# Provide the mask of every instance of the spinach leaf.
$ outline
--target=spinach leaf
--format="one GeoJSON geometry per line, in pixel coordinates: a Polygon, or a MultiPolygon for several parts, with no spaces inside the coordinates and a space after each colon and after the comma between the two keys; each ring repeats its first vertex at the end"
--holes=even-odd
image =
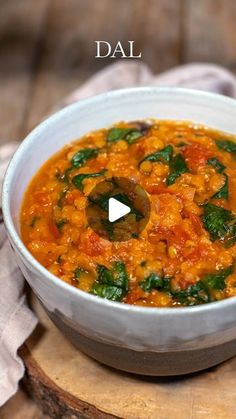
{"type": "Polygon", "coordinates": [[[206,274],[203,279],[183,290],[173,290],[171,286],[171,277],[162,277],[154,273],[152,273],[138,285],[146,292],[150,292],[152,289],[156,289],[159,291],[165,292],[181,304],[185,306],[191,306],[206,303],[213,301],[211,294],[211,290],[214,289],[223,290],[225,287],[225,280],[233,271],[234,267],[232,266],[225,269],[221,269],[215,272],[210,274],[206,274]]]}
{"type": "Polygon", "coordinates": [[[125,141],[130,145],[134,143],[135,143],[135,141],[143,136],[143,135],[140,131],[136,130],[132,130],[129,134],[125,136],[125,141]]]}
{"type": "Polygon", "coordinates": [[[172,296],[176,299],[183,305],[194,305],[198,304],[207,303],[213,301],[211,294],[211,289],[223,290],[225,287],[225,280],[233,271],[233,265],[225,269],[221,269],[211,274],[205,275],[202,280],[198,281],[197,283],[190,286],[185,290],[178,291],[176,292],[172,292],[172,296]]]}
{"type": "Polygon", "coordinates": [[[62,227],[68,222],[67,219],[61,219],[55,222],[55,223],[59,231],[61,231],[62,227]]]}
{"type": "Polygon", "coordinates": [[[84,148],[86,149],[79,150],[73,157],[71,161],[72,166],[76,168],[80,168],[86,161],[97,156],[99,151],[97,148],[84,148]]]}
{"type": "Polygon", "coordinates": [[[217,140],[215,141],[218,148],[228,152],[231,153],[236,153],[236,142],[235,142],[228,140],[217,140]]]}
{"type": "Polygon", "coordinates": [[[98,265],[97,267],[98,281],[99,283],[106,284],[112,284],[113,286],[113,275],[112,270],[109,269],[103,265],[98,265]]]}
{"type": "Polygon", "coordinates": [[[225,287],[225,280],[233,271],[233,267],[232,265],[224,269],[221,269],[217,271],[214,273],[205,275],[203,279],[202,280],[207,286],[208,287],[212,289],[223,290],[225,287]]]}
{"type": "Polygon", "coordinates": [[[100,172],[94,173],[79,174],[73,177],[72,182],[75,186],[77,188],[82,192],[84,187],[83,185],[83,181],[88,178],[91,178],[100,176],[104,175],[104,174],[106,170],[105,169],[100,172]]]}
{"type": "Polygon", "coordinates": [[[134,128],[112,128],[108,131],[107,138],[108,143],[114,143],[122,139],[126,141],[127,141],[128,144],[132,144],[138,139],[143,136],[142,132],[134,128]]]}
{"type": "Polygon", "coordinates": [[[115,286],[104,284],[94,283],[90,291],[91,294],[113,301],[121,301],[123,297],[123,290],[120,288],[115,286]]]}
{"type": "Polygon", "coordinates": [[[209,158],[207,161],[209,166],[210,165],[213,166],[218,173],[222,173],[224,171],[225,167],[218,159],[219,158],[214,157],[213,158],[209,158]]]}
{"type": "Polygon", "coordinates": [[[217,193],[215,193],[212,197],[212,199],[228,199],[229,194],[228,185],[228,177],[225,173],[224,175],[225,179],[225,183],[224,184],[217,193]]]}
{"type": "Polygon", "coordinates": [[[225,287],[225,280],[233,271],[233,266],[229,266],[229,267],[225,269],[221,269],[213,273],[205,275],[202,280],[198,281],[197,283],[190,286],[187,289],[178,291],[172,291],[171,294],[175,299],[183,305],[190,305],[190,306],[198,304],[207,303],[213,301],[211,294],[211,290],[215,289],[218,290],[223,290],[225,287]]]}
{"type": "Polygon", "coordinates": [[[144,280],[139,283],[139,286],[146,292],[148,292],[152,290],[152,289],[156,289],[160,290],[163,286],[163,278],[158,275],[155,273],[151,273],[151,274],[144,279],[144,280]]]}
{"type": "Polygon", "coordinates": [[[61,210],[63,205],[63,200],[66,195],[67,191],[67,189],[64,189],[60,194],[57,204],[57,205],[61,210]]]}
{"type": "Polygon", "coordinates": [[[236,243],[236,219],[234,219],[234,220],[228,227],[228,232],[224,239],[224,247],[228,248],[232,246],[236,243]]]}
{"type": "Polygon", "coordinates": [[[211,301],[210,296],[208,290],[206,286],[202,281],[198,281],[197,283],[190,286],[185,290],[183,290],[172,292],[172,296],[179,302],[183,305],[191,306],[209,302],[211,301]]]}
{"type": "Polygon", "coordinates": [[[123,297],[127,294],[128,290],[129,280],[125,267],[124,263],[120,261],[115,261],[112,268],[113,269],[109,269],[103,265],[97,265],[97,272],[98,276],[90,291],[91,293],[99,296],[105,298],[115,301],[121,301],[123,297]]]}
{"type": "Polygon", "coordinates": [[[171,277],[166,276],[160,276],[155,273],[151,273],[151,274],[147,276],[144,280],[139,283],[139,285],[145,292],[149,292],[154,289],[171,294],[171,277]]]}
{"type": "Polygon", "coordinates": [[[171,161],[173,154],[173,148],[171,145],[167,145],[166,147],[159,151],[157,151],[148,155],[141,160],[139,164],[139,166],[140,166],[142,162],[146,161],[155,162],[169,163],[171,161]]]}
{"type": "Polygon", "coordinates": [[[218,239],[224,239],[225,241],[224,243],[226,247],[229,247],[236,242],[236,219],[234,215],[231,211],[215,205],[208,203],[202,206],[204,211],[202,219],[205,229],[209,232],[211,240],[214,241],[218,239]]]}
{"type": "Polygon", "coordinates": [[[98,282],[104,284],[114,285],[119,287],[125,290],[126,291],[128,291],[128,276],[126,272],[125,265],[124,263],[120,261],[115,261],[111,270],[102,265],[98,265],[97,269],[98,277],[98,282]]]}
{"type": "Polygon", "coordinates": [[[114,282],[116,285],[117,286],[121,287],[124,291],[128,292],[128,288],[129,282],[128,276],[125,268],[125,264],[123,262],[119,261],[118,261],[114,263],[113,270],[114,282]]]}
{"type": "Polygon", "coordinates": [[[184,158],[182,154],[176,154],[178,155],[174,156],[170,162],[170,173],[167,178],[166,181],[166,183],[168,186],[173,184],[178,177],[184,173],[189,172],[189,170],[187,166],[184,158]]]}

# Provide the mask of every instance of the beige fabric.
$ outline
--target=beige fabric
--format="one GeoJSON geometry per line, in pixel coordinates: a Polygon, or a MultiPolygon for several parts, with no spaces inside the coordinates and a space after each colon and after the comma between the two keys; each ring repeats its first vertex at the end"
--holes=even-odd
{"type": "MultiPolygon", "coordinates": [[[[17,390],[19,381],[24,373],[24,367],[22,361],[17,354],[17,350],[32,332],[37,322],[35,316],[26,305],[23,290],[24,280],[16,264],[9,244],[6,238],[4,226],[0,223],[0,263],[1,267],[0,274],[0,406],[6,402],[17,390]]],[[[194,88],[216,92],[234,97],[236,96],[236,81],[234,76],[226,70],[218,66],[205,64],[192,64],[173,69],[155,77],[148,67],[140,62],[120,62],[107,67],[94,76],[62,102],[58,108],[82,98],[106,91],[126,87],[149,85],[175,85],[194,88]]],[[[6,167],[11,156],[17,147],[17,143],[9,143],[0,149],[0,191],[3,177],[6,167]]]]}

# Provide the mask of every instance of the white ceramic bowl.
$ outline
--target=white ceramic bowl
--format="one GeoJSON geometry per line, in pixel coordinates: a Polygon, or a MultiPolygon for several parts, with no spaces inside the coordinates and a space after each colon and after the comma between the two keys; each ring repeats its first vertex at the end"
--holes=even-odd
{"type": "Polygon", "coordinates": [[[105,364],[131,372],[153,375],[169,375],[186,373],[206,368],[223,361],[236,354],[236,297],[200,306],[181,308],[145,308],[113,302],[96,297],[73,287],[54,276],[36,261],[23,244],[20,237],[19,214],[24,191],[32,177],[46,160],[67,143],[92,130],[108,126],[120,120],[135,120],[153,117],[160,119],[191,120],[214,128],[236,134],[236,101],[222,96],[184,89],[148,87],[148,88],[125,89],[104,94],[81,101],[66,108],[47,119],[30,133],[17,150],[8,168],[4,182],[2,199],[4,219],[10,241],[15,251],[18,263],[26,279],[54,322],[81,350],[105,364]]]}

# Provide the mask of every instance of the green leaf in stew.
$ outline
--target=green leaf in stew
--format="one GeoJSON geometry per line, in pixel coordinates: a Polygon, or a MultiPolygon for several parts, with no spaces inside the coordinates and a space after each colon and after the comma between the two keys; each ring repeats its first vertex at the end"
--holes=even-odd
{"type": "Polygon", "coordinates": [[[88,178],[98,177],[104,175],[104,174],[106,170],[105,169],[101,171],[96,173],[90,173],[82,174],[82,173],[77,175],[73,177],[72,182],[75,186],[78,189],[82,192],[84,187],[83,185],[83,181],[88,178]]]}
{"type": "Polygon", "coordinates": [[[86,149],[79,150],[73,157],[71,161],[72,166],[76,168],[79,168],[87,161],[92,158],[94,158],[98,155],[99,149],[95,148],[84,148],[86,149]]]}
{"type": "Polygon", "coordinates": [[[190,306],[207,303],[211,301],[210,296],[208,290],[206,286],[203,281],[198,281],[197,283],[190,286],[187,289],[183,290],[175,291],[171,293],[172,297],[175,299],[181,304],[185,306],[190,306]]]}
{"type": "Polygon", "coordinates": [[[163,278],[155,273],[151,273],[151,274],[147,276],[144,280],[139,283],[139,286],[146,292],[148,292],[152,290],[153,289],[158,289],[160,290],[163,286],[163,278]]]}
{"type": "Polygon", "coordinates": [[[229,194],[228,185],[228,176],[225,174],[224,173],[225,180],[224,184],[217,193],[216,193],[211,197],[214,199],[228,199],[229,194]]]}
{"type": "Polygon", "coordinates": [[[218,139],[220,140],[216,140],[216,144],[218,148],[227,152],[232,153],[236,153],[236,142],[235,142],[228,140],[222,140],[218,139]]]}
{"type": "Polygon", "coordinates": [[[173,147],[170,145],[168,145],[161,150],[150,154],[145,157],[140,161],[139,166],[140,166],[142,162],[146,161],[155,162],[169,163],[171,161],[173,154],[173,147]]]}
{"type": "Polygon", "coordinates": [[[207,162],[208,162],[208,165],[210,165],[215,168],[215,170],[219,173],[223,173],[223,172],[225,168],[225,166],[217,159],[219,158],[213,157],[211,158],[209,158],[207,162]]]}
{"type": "Polygon", "coordinates": [[[168,186],[173,184],[179,176],[180,176],[184,173],[189,172],[189,170],[186,163],[184,158],[182,154],[176,154],[178,155],[174,156],[170,162],[170,173],[167,178],[166,181],[166,183],[168,186]]]}
{"type": "Polygon", "coordinates": [[[123,297],[123,290],[120,288],[115,286],[104,284],[94,283],[91,289],[91,294],[113,301],[121,301],[123,297]]]}
{"type": "Polygon", "coordinates": [[[216,272],[209,274],[205,275],[203,279],[202,280],[209,288],[219,290],[223,290],[225,287],[225,280],[233,271],[233,265],[230,266],[224,269],[217,270],[216,272]]]}
{"type": "Polygon", "coordinates": [[[231,211],[213,204],[208,203],[203,206],[203,212],[202,219],[205,229],[209,232],[211,240],[214,241],[219,239],[224,241],[224,246],[229,247],[236,242],[236,217],[231,211]]]}
{"type": "Polygon", "coordinates": [[[115,301],[120,301],[124,298],[128,291],[129,282],[128,275],[126,271],[125,265],[122,261],[117,261],[113,263],[112,269],[109,269],[103,265],[98,265],[97,270],[97,279],[94,283],[90,291],[91,293],[99,296],[105,298],[115,301]]]}
{"type": "Polygon", "coordinates": [[[127,141],[128,144],[133,144],[135,141],[143,136],[143,133],[137,129],[133,128],[112,128],[108,131],[107,138],[108,143],[114,143],[122,139],[126,141],[127,141]]]}
{"type": "Polygon", "coordinates": [[[60,194],[57,204],[57,206],[61,209],[62,209],[63,203],[64,198],[65,198],[67,191],[67,189],[64,189],[60,194]]]}

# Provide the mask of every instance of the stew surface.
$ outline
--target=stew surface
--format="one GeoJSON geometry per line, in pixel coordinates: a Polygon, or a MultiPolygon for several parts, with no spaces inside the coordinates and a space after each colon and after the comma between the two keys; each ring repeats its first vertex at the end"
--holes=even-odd
{"type": "Polygon", "coordinates": [[[189,122],[151,120],[146,122],[120,123],[111,128],[89,133],[79,140],[68,145],[46,162],[34,177],[25,194],[21,215],[21,229],[23,242],[31,253],[44,267],[67,283],[100,297],[120,302],[145,306],[166,307],[193,305],[207,303],[236,295],[236,275],[234,266],[236,254],[236,138],[189,122]],[[147,192],[151,207],[149,220],[144,230],[127,241],[117,242],[101,237],[92,230],[86,218],[86,207],[89,195],[99,182],[121,175],[136,182],[147,192]]]}

